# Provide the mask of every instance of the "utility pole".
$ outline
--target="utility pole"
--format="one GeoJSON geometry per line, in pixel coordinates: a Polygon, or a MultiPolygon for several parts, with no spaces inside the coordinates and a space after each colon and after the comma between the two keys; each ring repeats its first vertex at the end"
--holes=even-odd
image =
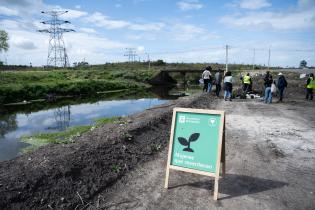
{"type": "Polygon", "coordinates": [[[45,14],[51,16],[51,19],[46,21],[41,22],[42,24],[49,25],[49,29],[38,30],[39,32],[46,33],[50,33],[49,44],[47,62],[47,66],[61,67],[65,67],[69,66],[69,62],[68,57],[66,51],[65,43],[63,39],[63,33],[70,32],[74,32],[74,30],[72,29],[62,28],[61,25],[66,24],[70,24],[70,22],[59,19],[59,15],[60,16],[68,12],[68,11],[43,11],[40,13],[45,14]]]}
{"type": "Polygon", "coordinates": [[[145,53],[147,56],[148,66],[150,71],[150,57],[149,53],[145,53]]]}
{"type": "Polygon", "coordinates": [[[230,46],[226,45],[226,65],[225,72],[229,71],[228,70],[228,47],[230,46]]]}
{"type": "Polygon", "coordinates": [[[254,53],[253,56],[253,70],[255,70],[255,47],[253,53],[254,53]]]}
{"type": "Polygon", "coordinates": [[[269,72],[270,64],[270,48],[269,46],[269,50],[268,61],[268,70],[269,72]]]}

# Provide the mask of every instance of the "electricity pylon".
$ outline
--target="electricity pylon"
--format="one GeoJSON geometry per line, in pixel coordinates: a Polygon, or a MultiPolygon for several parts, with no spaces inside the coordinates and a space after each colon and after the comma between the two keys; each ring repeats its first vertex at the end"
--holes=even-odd
{"type": "Polygon", "coordinates": [[[123,55],[128,57],[128,61],[131,62],[135,62],[136,56],[137,56],[136,51],[134,48],[126,48],[126,53],[123,55]]]}
{"type": "Polygon", "coordinates": [[[50,34],[49,43],[47,62],[47,66],[62,67],[67,67],[69,66],[69,62],[68,57],[66,51],[65,43],[63,39],[63,33],[70,32],[74,32],[74,30],[72,29],[62,28],[61,26],[64,24],[70,24],[70,22],[68,21],[63,20],[59,19],[59,16],[64,14],[68,12],[69,11],[42,11],[41,13],[49,15],[52,17],[50,20],[40,22],[46,25],[49,25],[49,29],[38,30],[39,32],[48,33],[50,34]]]}

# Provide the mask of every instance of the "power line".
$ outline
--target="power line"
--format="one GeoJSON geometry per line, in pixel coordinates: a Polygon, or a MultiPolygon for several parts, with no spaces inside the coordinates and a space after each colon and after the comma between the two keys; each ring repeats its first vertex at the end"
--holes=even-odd
{"type": "Polygon", "coordinates": [[[131,62],[135,62],[137,54],[136,55],[136,51],[135,48],[126,48],[126,52],[125,52],[124,56],[127,56],[128,57],[128,61],[131,62]]]}
{"type": "Polygon", "coordinates": [[[69,11],[42,11],[41,13],[51,16],[51,19],[46,21],[41,22],[42,24],[49,25],[49,29],[38,30],[39,32],[46,33],[50,33],[49,44],[47,62],[47,66],[61,67],[65,67],[69,66],[69,61],[68,56],[66,50],[65,43],[63,39],[63,33],[71,32],[75,32],[74,31],[73,29],[62,28],[61,26],[64,24],[70,24],[70,22],[68,21],[63,20],[59,19],[59,15],[60,16],[68,12],[69,11]]]}

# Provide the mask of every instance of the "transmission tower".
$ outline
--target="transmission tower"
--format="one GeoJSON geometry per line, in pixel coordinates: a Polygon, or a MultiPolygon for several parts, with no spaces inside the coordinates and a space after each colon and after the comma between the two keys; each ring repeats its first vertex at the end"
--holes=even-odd
{"type": "Polygon", "coordinates": [[[74,32],[74,30],[72,29],[62,28],[63,23],[64,24],[70,24],[70,22],[68,21],[63,20],[59,19],[59,15],[60,16],[68,12],[69,11],[42,11],[41,13],[51,16],[51,19],[46,21],[40,22],[46,25],[49,25],[49,29],[38,30],[39,32],[48,33],[50,34],[49,43],[47,62],[47,66],[62,67],[67,67],[69,66],[69,62],[68,57],[66,51],[65,43],[63,37],[63,33],[70,32],[74,32]]]}
{"type": "Polygon", "coordinates": [[[126,53],[123,55],[128,57],[128,61],[131,62],[135,62],[137,54],[136,55],[136,50],[133,48],[126,48],[126,53]]]}

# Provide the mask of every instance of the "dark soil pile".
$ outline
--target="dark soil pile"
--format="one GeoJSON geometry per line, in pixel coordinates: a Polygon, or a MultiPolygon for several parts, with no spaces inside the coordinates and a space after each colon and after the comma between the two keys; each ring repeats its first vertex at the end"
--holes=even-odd
{"type": "Polygon", "coordinates": [[[170,126],[172,114],[172,110],[175,106],[180,107],[192,107],[196,101],[205,100],[210,100],[204,95],[183,98],[165,106],[152,109],[124,119],[123,123],[115,125],[113,124],[98,128],[77,138],[75,143],[64,145],[52,145],[40,148],[38,151],[18,157],[18,158],[0,163],[0,209],[74,209],[81,204],[82,200],[89,200],[99,193],[110,186],[114,183],[127,172],[141,162],[149,160],[153,158],[155,153],[167,145],[169,138],[170,126]]]}

